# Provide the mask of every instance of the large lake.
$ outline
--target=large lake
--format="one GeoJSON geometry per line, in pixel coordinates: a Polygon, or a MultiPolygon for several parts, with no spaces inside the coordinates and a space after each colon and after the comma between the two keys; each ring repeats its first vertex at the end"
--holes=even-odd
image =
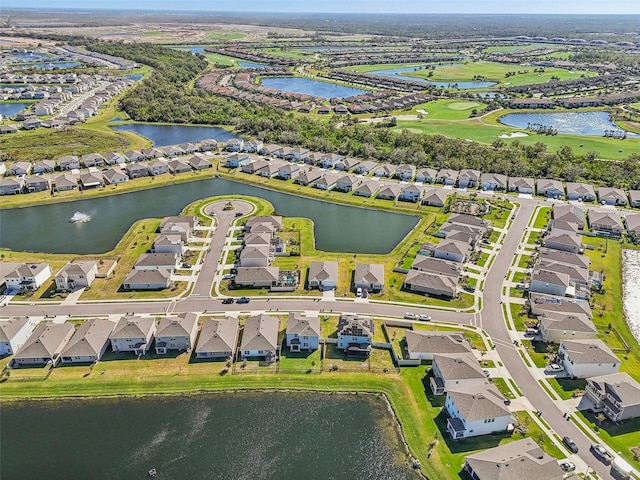
{"type": "Polygon", "coordinates": [[[176,145],[188,142],[198,142],[205,139],[214,139],[218,141],[226,141],[237,136],[221,128],[208,126],[165,125],[133,123],[134,124],[127,124],[111,126],[112,129],[123,131],[132,131],[152,141],[155,146],[163,146],[176,145]]]}
{"type": "Polygon", "coordinates": [[[30,105],[30,103],[4,103],[0,102],[0,113],[3,117],[8,116],[12,116],[24,109],[30,105]]]}
{"type": "Polygon", "coordinates": [[[304,94],[328,99],[336,97],[341,98],[368,93],[364,90],[306,78],[292,77],[266,77],[261,79],[261,84],[265,87],[280,90],[304,94]]]}
{"type": "MultiPolygon", "coordinates": [[[[400,77],[401,79],[422,82],[441,88],[475,89],[492,87],[497,82],[487,81],[459,81],[443,82],[433,81],[423,78],[407,76],[406,73],[418,70],[418,67],[414,66],[408,67],[400,67],[383,69],[367,72],[367,73],[380,76],[396,78],[400,77]]],[[[452,63],[448,63],[445,65],[452,65],[452,63]]]]}
{"type": "MultiPolygon", "coordinates": [[[[603,136],[606,130],[615,130],[619,132],[623,131],[615,124],[611,122],[609,113],[601,111],[591,111],[589,112],[568,112],[546,113],[510,113],[499,118],[500,122],[506,125],[519,128],[526,129],[528,125],[541,124],[545,126],[551,126],[560,133],[579,135],[592,135],[603,136]]],[[[631,133],[627,133],[627,137],[640,137],[640,135],[631,133]]]]}
{"type": "Polygon", "coordinates": [[[107,252],[113,249],[122,236],[135,221],[144,218],[176,215],[187,205],[198,199],[216,195],[234,194],[249,195],[263,198],[271,202],[279,214],[291,217],[306,217],[313,221],[317,248],[323,251],[384,254],[392,250],[418,222],[418,217],[394,213],[335,204],[292,195],[217,178],[203,180],[132,192],[121,195],[111,195],[76,201],[4,210],[0,210],[0,246],[19,251],[86,254],[107,252]],[[92,220],[86,223],[70,223],[70,219],[78,211],[92,216],[92,220]]]}
{"type": "Polygon", "coordinates": [[[50,401],[3,404],[0,419],[2,446],[0,453],[0,476],[4,479],[144,479],[151,468],[157,469],[157,479],[284,480],[312,479],[341,480],[365,479],[378,480],[405,480],[419,478],[411,469],[402,446],[399,431],[383,400],[367,396],[256,392],[250,393],[201,395],[185,397],[154,397],[127,399],[50,401]]]}
{"type": "Polygon", "coordinates": [[[623,280],[623,306],[626,319],[629,328],[636,339],[640,343],[640,285],[637,280],[640,279],[640,251],[625,249],[622,252],[623,280]]]}

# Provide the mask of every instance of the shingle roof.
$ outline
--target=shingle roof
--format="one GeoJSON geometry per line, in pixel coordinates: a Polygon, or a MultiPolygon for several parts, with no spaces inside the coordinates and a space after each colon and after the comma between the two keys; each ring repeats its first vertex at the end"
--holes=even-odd
{"type": "Polygon", "coordinates": [[[248,350],[252,351],[261,350],[277,350],[278,343],[279,319],[263,314],[250,317],[246,320],[244,328],[241,346],[241,350],[248,350]]]}
{"type": "Polygon", "coordinates": [[[62,351],[61,356],[68,357],[78,356],[82,357],[89,356],[99,356],[102,349],[109,340],[111,334],[116,324],[112,321],[107,319],[91,319],[81,324],[62,351]]]}
{"type": "Polygon", "coordinates": [[[172,318],[165,317],[160,319],[158,323],[155,336],[158,337],[190,337],[196,324],[197,326],[198,316],[194,313],[182,313],[178,317],[172,318]]]}
{"type": "Polygon", "coordinates": [[[234,317],[226,317],[220,320],[210,318],[204,321],[197,344],[197,346],[195,350],[196,354],[207,352],[233,352],[235,351],[239,325],[238,319],[234,317]]]}
{"type": "Polygon", "coordinates": [[[480,386],[472,386],[461,388],[448,390],[447,395],[453,402],[456,406],[461,416],[468,422],[490,418],[496,418],[510,415],[510,411],[503,403],[504,398],[494,385],[487,384],[480,386]]]}
{"type": "Polygon", "coordinates": [[[15,336],[25,325],[29,323],[29,319],[25,317],[17,317],[6,320],[0,321],[0,343],[7,343],[12,341],[15,336]]]}
{"type": "Polygon", "coordinates": [[[110,337],[111,338],[146,338],[149,333],[155,326],[155,319],[153,318],[128,316],[123,316],[118,322],[110,337]]]}
{"type": "Polygon", "coordinates": [[[320,336],[320,322],[319,317],[315,316],[308,317],[294,312],[290,312],[288,318],[286,330],[286,334],[296,334],[300,336],[320,336]]]}
{"type": "Polygon", "coordinates": [[[434,353],[434,361],[437,365],[439,370],[444,380],[475,379],[484,379],[485,376],[479,363],[471,352],[463,353],[453,353],[434,353]]]}
{"type": "Polygon", "coordinates": [[[64,340],[74,329],[73,323],[66,323],[58,324],[47,322],[38,325],[22,347],[16,353],[14,358],[18,359],[27,358],[51,358],[63,345],[64,340]]]}
{"type": "Polygon", "coordinates": [[[562,343],[567,354],[575,363],[584,364],[607,363],[619,363],[620,361],[607,345],[602,340],[596,339],[588,340],[563,340],[562,343]]]}
{"type": "Polygon", "coordinates": [[[471,347],[469,343],[465,338],[462,332],[454,332],[422,331],[408,330],[405,334],[405,338],[408,350],[415,353],[429,353],[433,354],[454,353],[464,353],[471,352],[471,347]]]}
{"type": "Polygon", "coordinates": [[[359,283],[364,282],[372,284],[384,284],[385,273],[383,264],[357,263],[354,274],[354,283],[359,283]]]}

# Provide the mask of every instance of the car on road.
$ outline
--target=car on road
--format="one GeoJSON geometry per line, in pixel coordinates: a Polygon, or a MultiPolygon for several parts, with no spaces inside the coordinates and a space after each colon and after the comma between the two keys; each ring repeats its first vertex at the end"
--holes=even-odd
{"type": "Polygon", "coordinates": [[[234,299],[230,297],[228,297],[222,300],[223,305],[224,304],[232,304],[234,303],[234,299]]]}
{"type": "Polygon", "coordinates": [[[235,215],[235,217],[240,217],[244,214],[241,212],[236,212],[235,215]]]}
{"type": "Polygon", "coordinates": [[[241,304],[245,304],[250,302],[250,298],[246,297],[239,297],[236,301],[236,303],[241,304]]]}
{"type": "Polygon", "coordinates": [[[508,405],[507,406],[511,404],[511,399],[507,398],[504,398],[503,401],[504,405],[508,405]]]}
{"type": "Polygon", "coordinates": [[[415,313],[409,312],[408,312],[404,314],[404,319],[412,320],[416,320],[418,317],[415,313]]]}
{"type": "Polygon", "coordinates": [[[483,370],[483,375],[484,373],[485,377],[490,377],[490,372],[487,370],[483,370]]]}
{"type": "Polygon", "coordinates": [[[604,464],[610,464],[613,459],[612,455],[599,443],[593,443],[590,448],[593,454],[601,460],[604,464]]]}
{"type": "Polygon", "coordinates": [[[572,472],[574,471],[576,467],[574,463],[570,461],[561,461],[559,465],[561,469],[565,472],[572,472]]]}
{"type": "Polygon", "coordinates": [[[565,435],[562,439],[562,441],[573,453],[577,453],[578,451],[578,447],[573,440],[569,437],[565,435]]]}
{"type": "Polygon", "coordinates": [[[420,314],[418,317],[419,320],[422,321],[429,321],[431,320],[431,316],[424,314],[420,314]]]}

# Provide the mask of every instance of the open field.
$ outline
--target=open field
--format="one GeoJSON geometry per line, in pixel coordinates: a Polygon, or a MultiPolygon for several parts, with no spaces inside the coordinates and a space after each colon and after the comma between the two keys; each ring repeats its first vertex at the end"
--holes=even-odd
{"type": "Polygon", "coordinates": [[[455,99],[448,99],[446,100],[438,100],[418,105],[411,109],[411,113],[417,116],[422,115],[428,120],[443,120],[452,121],[465,120],[469,118],[472,111],[475,110],[480,111],[487,105],[473,100],[474,101],[455,99]],[[427,112],[424,115],[423,111],[427,112]]]}

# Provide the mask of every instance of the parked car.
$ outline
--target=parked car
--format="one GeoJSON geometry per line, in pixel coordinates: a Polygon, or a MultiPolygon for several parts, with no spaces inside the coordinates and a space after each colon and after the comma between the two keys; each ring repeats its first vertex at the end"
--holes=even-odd
{"type": "Polygon", "coordinates": [[[511,399],[507,398],[504,398],[503,401],[504,405],[508,405],[507,406],[511,404],[511,399]]]}
{"type": "Polygon", "coordinates": [[[613,459],[612,455],[599,443],[593,443],[590,448],[594,455],[599,458],[602,462],[606,464],[610,464],[613,459]]]}
{"type": "Polygon", "coordinates": [[[546,370],[548,372],[559,372],[563,371],[563,367],[560,365],[554,363],[547,365],[546,370]]]}
{"type": "Polygon", "coordinates": [[[409,312],[408,312],[404,314],[404,318],[407,319],[412,320],[416,320],[418,317],[415,313],[409,312]]]}
{"type": "Polygon", "coordinates": [[[490,372],[487,370],[483,370],[483,375],[484,373],[485,377],[490,377],[490,372]]]}
{"type": "Polygon", "coordinates": [[[246,297],[239,297],[236,301],[236,303],[241,304],[245,304],[250,302],[250,298],[246,297]]]}
{"type": "Polygon", "coordinates": [[[240,217],[244,214],[241,212],[236,212],[235,215],[235,217],[240,217]]]}
{"type": "Polygon", "coordinates": [[[578,447],[573,440],[569,437],[565,435],[562,439],[562,441],[573,453],[577,453],[578,451],[578,447]]]}
{"type": "Polygon", "coordinates": [[[226,297],[228,298],[223,299],[222,303],[225,304],[232,304],[234,303],[234,299],[230,297],[226,297]]]}
{"type": "Polygon", "coordinates": [[[570,472],[574,471],[576,467],[574,463],[570,461],[564,461],[559,463],[559,465],[561,469],[565,472],[570,472]]]}
{"type": "Polygon", "coordinates": [[[422,321],[429,321],[431,320],[431,316],[424,314],[420,314],[418,317],[419,320],[422,321]]]}
{"type": "Polygon", "coordinates": [[[361,287],[358,287],[356,291],[356,295],[359,299],[360,298],[363,296],[363,291],[361,287]]]}

